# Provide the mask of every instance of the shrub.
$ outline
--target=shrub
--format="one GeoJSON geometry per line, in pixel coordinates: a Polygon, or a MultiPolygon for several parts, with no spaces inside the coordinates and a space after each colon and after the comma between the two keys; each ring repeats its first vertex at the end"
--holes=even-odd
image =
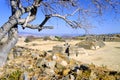
{"type": "Polygon", "coordinates": [[[30,39],[27,38],[23,41],[27,43],[30,42],[30,39]]]}
{"type": "Polygon", "coordinates": [[[59,41],[63,40],[62,39],[61,37],[57,36],[54,37],[59,41]]]}
{"type": "Polygon", "coordinates": [[[17,70],[11,73],[6,75],[2,78],[0,80],[19,80],[22,73],[21,71],[17,70]]]}

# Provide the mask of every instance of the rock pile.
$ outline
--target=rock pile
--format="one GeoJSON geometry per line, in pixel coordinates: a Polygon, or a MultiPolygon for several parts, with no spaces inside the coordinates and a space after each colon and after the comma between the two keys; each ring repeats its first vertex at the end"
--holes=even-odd
{"type": "MultiPolygon", "coordinates": [[[[21,55],[14,58],[15,59],[10,59],[8,60],[6,65],[2,68],[0,68],[0,80],[119,80],[120,78],[120,73],[115,71],[111,71],[107,69],[104,67],[96,67],[96,66],[92,64],[90,65],[84,64],[78,61],[73,60],[75,59],[70,59],[67,55],[59,53],[51,54],[47,52],[43,51],[36,50],[24,48],[20,48],[23,50],[20,50],[21,52],[22,51],[21,55]]],[[[21,47],[17,47],[14,49],[18,49],[21,47]]],[[[18,51],[19,52],[19,49],[18,51]]],[[[12,55],[12,52],[11,53],[12,55]]]]}

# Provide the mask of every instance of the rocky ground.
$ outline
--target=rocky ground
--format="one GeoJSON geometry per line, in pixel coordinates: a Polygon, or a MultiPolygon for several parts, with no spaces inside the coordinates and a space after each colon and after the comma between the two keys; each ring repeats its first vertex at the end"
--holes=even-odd
{"type": "MultiPolygon", "coordinates": [[[[105,47],[95,50],[85,50],[82,52],[84,53],[77,56],[73,54],[68,57],[66,54],[58,53],[54,53],[53,55],[52,51],[51,53],[53,46],[58,45],[62,45],[66,42],[48,40],[44,41],[45,40],[39,39],[33,40],[29,42],[25,42],[24,43],[25,39],[24,37],[21,37],[15,48],[12,49],[8,57],[8,60],[5,66],[1,68],[0,69],[0,80],[120,80],[120,68],[119,64],[120,46],[119,47],[120,42],[105,42],[105,47]],[[118,65],[117,67],[115,66],[118,65]]],[[[68,41],[70,45],[74,45],[79,42],[81,41],[79,40],[68,40],[67,43],[68,41]]]]}
{"type": "MultiPolygon", "coordinates": [[[[74,55],[74,54],[70,56],[72,58],[78,61],[85,62],[83,63],[90,64],[92,63],[99,66],[107,66],[109,69],[117,71],[120,71],[120,57],[119,59],[120,53],[120,42],[104,42],[105,44],[105,46],[99,49],[95,50],[87,50],[89,49],[80,50],[82,54],[81,54],[76,57],[76,55],[74,55]],[[89,55],[86,55],[87,54],[89,55]]],[[[26,43],[24,42],[25,38],[23,37],[22,36],[19,40],[19,43],[18,41],[17,46],[25,47],[31,49],[37,49],[41,51],[51,51],[53,48],[53,46],[60,45],[64,45],[65,43],[65,42],[49,40],[37,39],[36,41],[36,39],[30,42],[26,43]]],[[[67,41],[70,45],[74,45],[82,41],[80,40],[75,40],[71,39],[73,40],[67,40],[67,41]]]]}
{"type": "Polygon", "coordinates": [[[17,46],[10,52],[7,63],[3,68],[0,68],[0,80],[120,80],[120,72],[114,71],[112,71],[108,69],[104,66],[100,67],[96,66],[93,64],[85,64],[81,62],[75,60],[71,58],[70,58],[64,54],[59,53],[53,54],[49,52],[43,51],[41,51],[37,49],[31,49],[17,46]]]}

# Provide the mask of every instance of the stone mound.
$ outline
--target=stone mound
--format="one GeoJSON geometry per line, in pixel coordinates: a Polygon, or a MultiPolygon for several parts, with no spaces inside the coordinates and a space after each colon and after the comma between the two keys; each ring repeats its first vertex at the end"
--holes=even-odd
{"type": "Polygon", "coordinates": [[[90,40],[86,40],[81,42],[80,42],[76,44],[76,46],[81,47],[83,47],[85,49],[91,49],[95,50],[105,46],[105,43],[102,41],[90,40]]]}

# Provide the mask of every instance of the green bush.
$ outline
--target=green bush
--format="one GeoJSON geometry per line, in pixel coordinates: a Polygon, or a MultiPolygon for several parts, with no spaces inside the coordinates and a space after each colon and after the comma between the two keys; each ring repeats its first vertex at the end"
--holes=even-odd
{"type": "Polygon", "coordinates": [[[21,77],[22,72],[18,70],[15,71],[11,73],[6,75],[2,78],[0,80],[20,80],[20,75],[21,77]]]}
{"type": "Polygon", "coordinates": [[[30,42],[30,39],[27,38],[23,41],[27,43],[30,42]]]}
{"type": "Polygon", "coordinates": [[[62,39],[61,37],[57,36],[54,37],[59,41],[63,40],[62,39]]]}

